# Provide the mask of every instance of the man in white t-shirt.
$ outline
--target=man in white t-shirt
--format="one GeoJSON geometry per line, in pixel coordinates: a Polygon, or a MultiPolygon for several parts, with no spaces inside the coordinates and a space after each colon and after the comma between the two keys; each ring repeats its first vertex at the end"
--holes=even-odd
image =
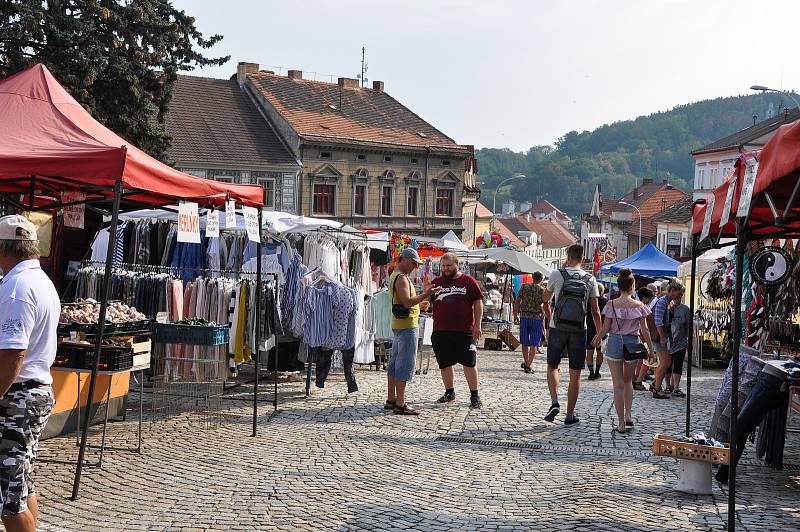
{"type": "Polygon", "coordinates": [[[574,412],[579,392],[581,372],[585,366],[586,328],[586,320],[593,319],[596,331],[601,331],[601,319],[598,303],[599,291],[596,279],[590,274],[581,269],[584,247],[578,243],[567,248],[567,260],[564,268],[552,271],[543,297],[546,303],[553,297],[553,305],[544,305],[545,315],[549,323],[547,357],[548,370],[547,377],[552,404],[544,419],[549,422],[553,421],[560,411],[558,392],[560,378],[559,361],[566,355],[569,360],[569,379],[567,409],[564,425],[573,425],[579,422],[574,412]],[[579,314],[568,321],[565,313],[578,310],[579,314]],[[578,301],[575,289],[581,289],[584,299],[578,301]],[[568,308],[559,304],[561,298],[571,303],[568,308]],[[570,287],[569,291],[564,291],[565,285],[570,287]],[[588,307],[591,315],[585,315],[588,307]]]}
{"type": "Polygon", "coordinates": [[[0,283],[0,428],[2,435],[0,442],[0,515],[7,530],[35,532],[38,520],[38,505],[32,477],[32,471],[40,436],[54,405],[50,368],[56,356],[57,330],[60,313],[60,301],[52,282],[40,267],[36,227],[27,219],[17,214],[0,218],[0,267],[5,274],[0,283]]]}

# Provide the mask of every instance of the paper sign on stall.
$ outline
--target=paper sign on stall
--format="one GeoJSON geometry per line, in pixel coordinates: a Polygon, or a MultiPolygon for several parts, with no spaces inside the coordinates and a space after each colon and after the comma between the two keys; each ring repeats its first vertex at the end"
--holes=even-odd
{"type": "Polygon", "coordinates": [[[746,163],[747,166],[743,184],[736,216],[740,218],[749,216],[752,197],[759,164],[757,160],[753,159],[749,159],[746,163]]]}
{"type": "Polygon", "coordinates": [[[252,207],[243,206],[242,211],[243,209],[244,220],[247,234],[250,241],[256,242],[260,242],[260,235],[258,217],[258,211],[256,208],[252,207]]]}
{"type": "Polygon", "coordinates": [[[206,219],[206,237],[219,237],[219,211],[215,209],[211,209],[207,214],[206,219]]]}
{"type": "Polygon", "coordinates": [[[714,209],[715,201],[715,197],[712,193],[709,197],[707,205],[701,234],[699,238],[700,241],[704,240],[705,238],[709,236],[711,223],[714,209]]]}
{"type": "Polygon", "coordinates": [[[735,177],[731,177],[731,179],[728,186],[727,193],[723,207],[722,216],[719,225],[721,231],[728,222],[730,218],[731,211],[734,192],[737,185],[737,181],[735,177]]]}
{"type": "Polygon", "coordinates": [[[178,221],[178,230],[177,241],[188,243],[201,243],[199,213],[198,204],[191,202],[180,202],[179,206],[178,221]]]}
{"type": "Polygon", "coordinates": [[[225,227],[228,229],[236,229],[236,212],[235,203],[232,199],[225,202],[225,227]]]}
{"type": "Polygon", "coordinates": [[[67,227],[82,229],[84,228],[85,212],[85,206],[86,194],[81,192],[65,191],[61,193],[61,198],[63,203],[75,203],[77,204],[64,206],[63,215],[64,226],[67,227]]]}

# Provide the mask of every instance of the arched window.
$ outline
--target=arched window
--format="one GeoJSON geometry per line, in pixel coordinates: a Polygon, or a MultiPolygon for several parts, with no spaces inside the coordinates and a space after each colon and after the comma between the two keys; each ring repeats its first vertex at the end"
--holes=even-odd
{"type": "Polygon", "coordinates": [[[368,177],[368,173],[367,169],[363,168],[361,168],[357,170],[355,174],[357,177],[361,177],[365,178],[368,177]]]}

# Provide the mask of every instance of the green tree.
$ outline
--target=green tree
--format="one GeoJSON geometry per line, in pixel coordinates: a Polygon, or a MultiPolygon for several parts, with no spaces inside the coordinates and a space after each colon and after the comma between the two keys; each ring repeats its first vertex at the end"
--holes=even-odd
{"type": "Polygon", "coordinates": [[[133,144],[160,159],[165,160],[169,139],[163,124],[178,71],[191,70],[197,66],[220,65],[228,61],[229,57],[210,58],[203,55],[201,50],[211,48],[223,38],[218,34],[205,39],[196,27],[194,19],[172,5],[171,0],[4,0],[0,5],[0,79],[36,63],[44,63],[71,93],[95,118],[133,144]]]}

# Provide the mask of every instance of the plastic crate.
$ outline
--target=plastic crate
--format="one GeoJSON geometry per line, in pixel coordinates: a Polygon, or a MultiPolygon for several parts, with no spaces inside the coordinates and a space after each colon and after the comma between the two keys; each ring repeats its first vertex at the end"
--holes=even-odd
{"type": "Polygon", "coordinates": [[[726,447],[715,447],[711,446],[694,444],[677,440],[665,435],[659,434],[654,436],[652,450],[654,455],[669,456],[676,458],[704,462],[721,465],[729,464],[730,456],[730,448],[726,447]]]}
{"type": "Polygon", "coordinates": [[[229,328],[227,325],[223,326],[208,326],[190,325],[167,323],[154,323],[153,328],[152,342],[158,343],[200,345],[220,345],[228,343],[229,339],[229,328]]]}
{"type": "MultiPolygon", "coordinates": [[[[94,346],[87,345],[61,344],[58,348],[55,361],[53,366],[80,369],[92,369],[94,358],[94,346]]],[[[133,366],[133,351],[130,347],[102,346],[101,351],[98,369],[102,371],[116,371],[128,369],[133,366]]]]}

